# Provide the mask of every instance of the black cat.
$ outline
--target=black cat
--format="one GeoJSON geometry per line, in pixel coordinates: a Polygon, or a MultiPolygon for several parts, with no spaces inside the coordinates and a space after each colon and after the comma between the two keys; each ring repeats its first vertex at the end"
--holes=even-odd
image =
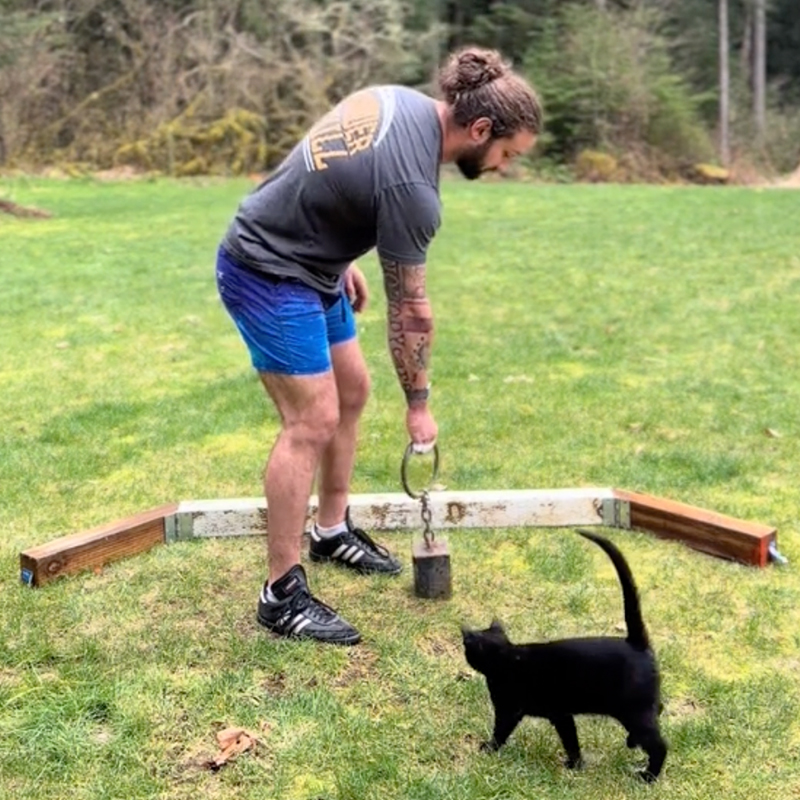
{"type": "Polygon", "coordinates": [[[627,637],[574,638],[542,643],[511,644],[497,619],[485,630],[474,631],[462,628],[465,657],[470,666],[485,676],[495,713],[493,738],[481,746],[486,750],[498,750],[525,715],[547,718],[553,724],[567,752],[566,767],[576,768],[583,764],[573,715],[580,714],[607,715],[617,720],[628,730],[627,747],[640,746],[649,756],[648,766],[639,775],[648,782],[654,781],[661,771],[668,748],[659,731],[658,718],[661,709],[659,672],[642,618],[637,590],[629,566],[616,546],[603,537],[587,532],[578,533],[599,545],[608,555],[616,568],[623,592],[627,637]]]}

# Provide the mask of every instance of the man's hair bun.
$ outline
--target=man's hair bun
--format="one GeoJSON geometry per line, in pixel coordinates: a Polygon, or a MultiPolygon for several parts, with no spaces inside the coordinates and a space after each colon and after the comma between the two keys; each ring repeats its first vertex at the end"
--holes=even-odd
{"type": "Polygon", "coordinates": [[[459,96],[479,89],[506,75],[510,69],[498,52],[475,47],[469,47],[452,54],[440,73],[439,83],[444,99],[450,104],[454,103],[459,96]]]}

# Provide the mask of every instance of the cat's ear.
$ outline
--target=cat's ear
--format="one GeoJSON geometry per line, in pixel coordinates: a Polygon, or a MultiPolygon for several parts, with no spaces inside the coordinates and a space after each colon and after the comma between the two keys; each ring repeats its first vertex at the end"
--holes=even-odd
{"type": "Polygon", "coordinates": [[[494,618],[490,626],[490,630],[493,632],[498,633],[505,635],[505,630],[501,622],[496,618],[494,618]]]}

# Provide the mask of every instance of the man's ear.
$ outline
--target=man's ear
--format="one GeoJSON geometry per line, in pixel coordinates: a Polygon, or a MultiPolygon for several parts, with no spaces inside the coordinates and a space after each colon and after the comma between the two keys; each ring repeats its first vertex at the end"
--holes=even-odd
{"type": "Polygon", "coordinates": [[[473,142],[477,144],[484,144],[491,138],[493,125],[491,120],[487,117],[480,117],[469,124],[469,135],[473,142]]]}

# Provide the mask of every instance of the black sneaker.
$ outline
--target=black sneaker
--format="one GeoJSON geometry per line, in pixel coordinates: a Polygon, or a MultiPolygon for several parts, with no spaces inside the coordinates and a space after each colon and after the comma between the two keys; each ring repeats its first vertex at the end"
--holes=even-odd
{"type": "Polygon", "coordinates": [[[309,555],[311,560],[317,562],[332,562],[349,568],[361,573],[379,573],[398,576],[402,569],[400,562],[384,547],[375,542],[361,529],[353,526],[348,507],[346,514],[347,531],[328,538],[321,537],[316,531],[316,526],[312,527],[310,535],[309,555]]]}
{"type": "Polygon", "coordinates": [[[304,568],[298,564],[277,581],[272,587],[273,593],[278,598],[278,602],[269,602],[266,598],[266,584],[259,598],[257,619],[260,624],[276,634],[287,637],[309,638],[328,643],[346,645],[354,645],[360,641],[360,634],[355,628],[338,616],[332,608],[312,596],[308,588],[304,568]]]}

